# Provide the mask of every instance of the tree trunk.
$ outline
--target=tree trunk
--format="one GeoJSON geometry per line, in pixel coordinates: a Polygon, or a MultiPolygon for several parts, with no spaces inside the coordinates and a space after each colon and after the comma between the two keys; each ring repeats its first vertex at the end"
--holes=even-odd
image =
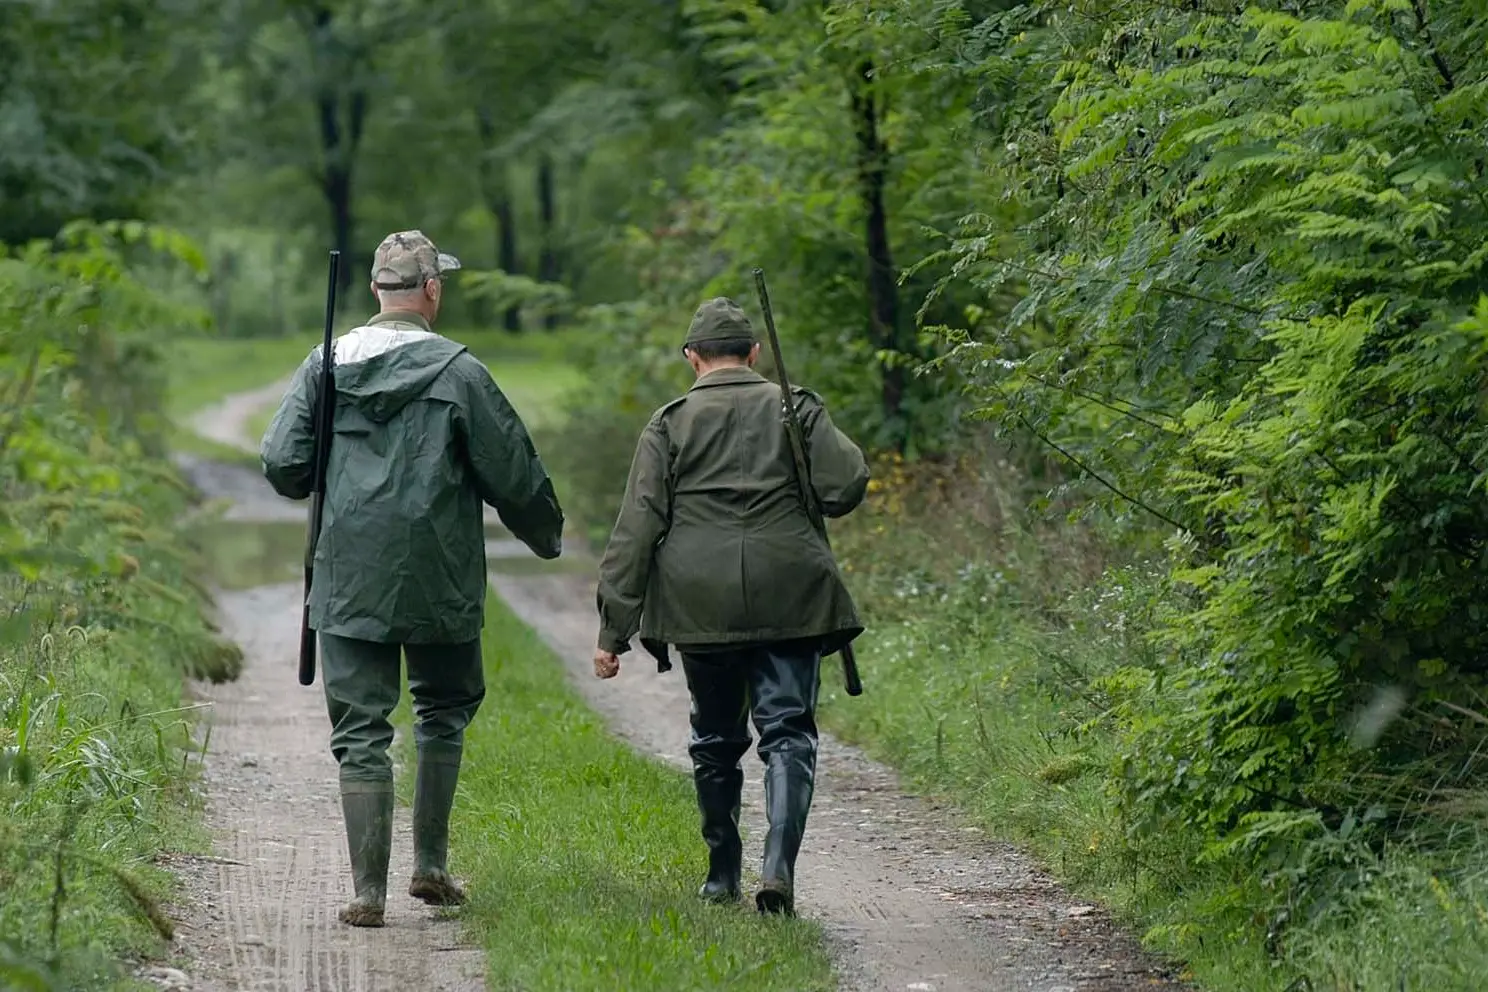
{"type": "Polygon", "coordinates": [[[331,215],[333,247],[340,252],[340,263],[338,273],[338,297],[344,297],[351,285],[353,263],[351,246],[353,225],[351,201],[351,168],[337,165],[327,169],[323,184],[323,189],[331,215]]]}
{"type": "MultiPolygon", "coordinates": [[[[520,274],[515,213],[505,162],[496,160],[493,156],[496,134],[494,116],[488,106],[481,106],[477,112],[477,123],[483,147],[480,172],[483,193],[487,208],[495,217],[498,228],[496,250],[498,267],[504,272],[514,275],[520,274]]],[[[511,306],[504,311],[503,323],[506,330],[514,333],[522,331],[521,307],[511,306]]]]}
{"type": "MultiPolygon", "coordinates": [[[[553,283],[559,281],[560,275],[559,259],[554,247],[554,231],[556,214],[554,180],[554,167],[551,158],[545,151],[539,157],[537,176],[537,192],[539,204],[541,243],[538,271],[538,278],[540,282],[553,283]]],[[[550,313],[544,317],[544,325],[551,330],[558,326],[558,314],[550,313]]]]}
{"type": "Polygon", "coordinates": [[[280,267],[277,260],[285,257],[282,249],[283,239],[276,237],[274,257],[276,261],[270,264],[269,295],[269,305],[270,319],[276,336],[288,334],[290,330],[290,321],[286,315],[283,287],[286,280],[280,277],[280,267]]]}
{"type": "Polygon", "coordinates": [[[900,330],[900,303],[888,232],[887,210],[885,204],[889,151],[878,131],[882,112],[874,92],[872,60],[862,63],[851,96],[852,108],[856,118],[857,164],[860,193],[864,205],[867,261],[865,284],[868,303],[870,336],[875,345],[889,354],[881,364],[881,403],[884,416],[894,433],[901,451],[907,447],[909,427],[903,421],[903,404],[906,381],[904,364],[897,360],[902,349],[900,330]]]}
{"type": "MultiPolygon", "coordinates": [[[[341,253],[338,280],[339,296],[343,297],[351,285],[356,264],[352,249],[354,227],[353,202],[353,172],[367,109],[367,95],[364,89],[355,88],[344,94],[336,88],[337,80],[333,77],[325,79],[316,97],[323,160],[321,187],[331,214],[333,247],[341,253]]],[[[332,12],[325,8],[318,8],[314,14],[315,33],[311,44],[329,45],[332,12]]],[[[323,60],[328,64],[332,61],[328,55],[323,60]]]]}
{"type": "MultiPolygon", "coordinates": [[[[503,271],[513,274],[520,274],[520,264],[518,256],[516,222],[514,204],[509,190],[504,189],[494,207],[499,227],[498,242],[498,265],[503,271]]],[[[504,327],[513,333],[522,331],[521,307],[514,305],[507,308],[504,315],[504,327]]]]}

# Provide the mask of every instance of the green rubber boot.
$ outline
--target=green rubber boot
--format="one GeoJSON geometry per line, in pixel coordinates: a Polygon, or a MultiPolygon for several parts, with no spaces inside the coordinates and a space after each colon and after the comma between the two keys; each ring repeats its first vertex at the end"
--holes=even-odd
{"type": "Polygon", "coordinates": [[[427,904],[437,906],[457,906],[467,901],[463,889],[447,870],[449,822],[461,764],[462,746],[431,742],[419,746],[413,815],[415,862],[409,893],[427,904]]]}
{"type": "Polygon", "coordinates": [[[344,923],[359,927],[382,927],[384,922],[394,800],[393,784],[389,782],[341,782],[341,796],[356,898],[340,912],[339,919],[344,923]]]}

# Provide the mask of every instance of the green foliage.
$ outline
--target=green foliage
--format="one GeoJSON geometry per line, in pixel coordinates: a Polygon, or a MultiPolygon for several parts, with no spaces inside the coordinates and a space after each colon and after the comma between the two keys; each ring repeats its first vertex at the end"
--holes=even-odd
{"type": "Polygon", "coordinates": [[[1200,987],[1226,992],[1332,989],[1422,987],[1473,989],[1483,915],[1481,880],[1481,790],[1440,790],[1438,800],[1456,804],[1451,840],[1417,829],[1412,842],[1373,847],[1359,843],[1375,827],[1360,816],[1331,828],[1314,813],[1275,814],[1223,850],[1200,830],[1175,825],[1166,831],[1132,830],[1132,806],[1111,802],[1111,774],[1130,738],[1118,703],[1160,665],[1165,646],[1149,636],[1172,607],[1165,562],[1114,553],[1099,536],[1110,532],[1109,520],[1058,526],[1024,509],[1039,487],[1004,460],[1010,452],[996,445],[973,450],[960,465],[909,464],[886,459],[875,465],[873,490],[863,509],[834,528],[834,544],[871,626],[858,655],[869,692],[847,700],[834,676],[823,683],[824,724],[902,771],[912,787],[950,800],[988,831],[1024,844],[1083,898],[1099,899],[1142,932],[1149,947],[1184,961],[1200,987]],[[1259,864],[1244,844],[1265,835],[1280,858],[1259,864]],[[1361,944],[1359,933],[1381,935],[1361,944]]]}
{"type": "MultiPolygon", "coordinates": [[[[1026,771],[1052,786],[1102,771],[1135,864],[1155,864],[1181,847],[1205,882],[1185,921],[1155,929],[1153,938],[1188,954],[1207,933],[1266,950],[1299,969],[1323,910],[1392,883],[1377,868],[1385,844],[1410,837],[1421,866],[1451,857],[1442,828],[1474,815],[1483,690],[1485,409],[1482,142],[1488,67],[1483,14],[1467,3],[1253,4],[1239,12],[1211,5],[882,2],[823,6],[701,0],[688,6],[710,59],[732,86],[724,126],[704,144],[664,231],[635,234],[642,284],[671,327],[701,295],[745,293],[751,264],[769,271],[795,377],[825,390],[842,424],[872,446],[892,443],[897,424],[884,416],[885,343],[862,331],[860,114],[865,92],[884,101],[891,242],[909,264],[899,290],[940,338],[886,349],[931,365],[919,427],[957,410],[964,390],[1040,484],[1012,499],[1076,510],[1108,540],[1153,554],[1137,624],[1099,663],[1051,684],[1051,698],[1087,700],[1100,746],[1026,771]],[[855,78],[871,54],[871,84],[855,78]]],[[[595,393],[653,404],[677,387],[666,336],[652,325],[626,338],[636,359],[600,372],[595,393]]],[[[933,603],[903,614],[901,591],[928,588],[955,600],[957,584],[914,555],[895,557],[882,533],[871,555],[897,591],[865,590],[878,621],[925,623],[933,603]]],[[[642,409],[602,422],[593,395],[570,437],[604,438],[617,454],[583,478],[608,517],[642,409]]],[[[952,672],[944,690],[909,678],[889,683],[895,705],[943,712],[972,675],[952,672]]],[[[1010,609],[1038,630],[1073,610],[1040,595],[1010,609]]],[[[919,539],[937,526],[930,510],[894,521],[919,539]]],[[[894,740],[894,724],[864,727],[867,739],[894,740]]],[[[1076,568],[1078,579],[1109,590],[1117,582],[1076,568]]],[[[961,614],[943,625],[981,629],[961,614]]],[[[925,643],[950,643],[941,627],[925,643]]]]}
{"type": "Polygon", "coordinates": [[[196,78],[199,0],[7,0],[0,42],[0,188],[4,191],[5,209],[0,216],[0,244],[51,236],[70,219],[137,216],[153,197],[163,176],[188,162],[197,111],[191,87],[196,78]],[[83,91],[91,94],[85,104],[77,98],[83,91]]]}
{"type": "MultiPolygon", "coordinates": [[[[1391,931],[1474,940],[1478,884],[1461,863],[1461,824],[1480,814],[1476,756],[1483,742],[1485,379],[1484,119],[1488,119],[1488,13],[1466,0],[1320,0],[1316,2],[901,0],[814,3],[683,0],[642,19],[617,0],[254,3],[84,6],[75,21],[56,4],[24,3],[7,38],[0,175],[19,206],[0,236],[51,235],[68,216],[110,209],[170,218],[201,238],[208,278],[150,258],[146,227],[70,233],[59,256],[28,247],[1,260],[0,417],[0,562],[29,584],[64,583],[75,599],[144,586],[112,574],[168,539],[140,524],[92,525],[106,504],[142,499],[132,466],[160,451],[156,337],[128,329],[182,325],[161,294],[209,309],[220,332],[283,337],[283,346],[244,345],[232,375],[184,377],[183,405],[313,344],[324,247],[348,247],[346,308],[365,309],[365,256],[384,231],[419,226],[465,259],[469,273],[449,285],[446,324],[571,325],[542,356],[492,366],[519,406],[541,409],[567,389],[567,415],[535,425],[571,513],[602,538],[645,417],[689,384],[676,344],[700,299],[729,294],[752,308],[752,267],[766,270],[792,378],[826,393],[837,421],[866,446],[929,459],[880,464],[878,497],[901,499],[840,545],[877,625],[894,625],[867,717],[856,729],[920,776],[966,797],[1014,796],[1005,824],[1037,840],[1046,821],[1102,831],[1091,882],[1149,924],[1151,941],[1201,961],[1215,942],[1275,957],[1278,973],[1384,988],[1393,959],[1424,984],[1457,981],[1402,945],[1344,962],[1337,939],[1349,924],[1384,928],[1437,878],[1452,907],[1391,931]],[[105,130],[62,112],[84,69],[108,81],[105,130]],[[945,490],[978,480],[962,501],[905,503],[899,473],[940,472],[945,490]],[[1010,694],[997,724],[965,702],[993,689],[1010,694]],[[179,170],[186,140],[203,151],[199,169],[179,170]],[[224,40],[196,58],[204,27],[224,40]],[[936,658],[928,678],[906,660],[936,658]]],[[[1059,829],[1050,849],[1079,877],[1078,841],[1059,829]]]]}
{"type": "Polygon", "coordinates": [[[685,390],[690,372],[680,354],[680,343],[685,334],[685,319],[660,306],[641,303],[590,308],[581,313],[583,336],[567,357],[585,370],[582,383],[556,397],[561,415],[534,433],[544,459],[562,483],[559,494],[567,514],[597,546],[604,543],[622,497],[636,439],[656,408],[685,390]]]}
{"type": "Polygon", "coordinates": [[[1312,5],[1302,14],[1259,3],[1238,15],[1157,4],[1077,5],[1074,19],[1039,3],[944,22],[930,44],[1016,110],[992,121],[1002,180],[1030,211],[1015,239],[991,219],[970,215],[944,257],[956,266],[947,283],[1020,296],[1002,324],[949,333],[952,365],[973,380],[985,418],[1040,438],[1074,469],[1085,498],[1172,533],[1149,650],[1098,680],[1121,731],[1114,785],[1135,837],[1191,830],[1217,863],[1254,863],[1269,891],[1233,890],[1234,905],[1264,901],[1280,929],[1363,880],[1359,848],[1457,816],[1480,747],[1484,584],[1485,327],[1481,133],[1488,51],[1456,41],[1484,24],[1471,5],[1360,2],[1312,5]]]}
{"type": "Polygon", "coordinates": [[[461,273],[460,284],[470,298],[487,301],[500,310],[515,308],[540,319],[571,317],[574,305],[573,294],[567,287],[559,283],[544,283],[526,276],[510,274],[500,270],[488,271],[468,270],[461,273]]]}
{"type": "Polygon", "coordinates": [[[163,845],[189,839],[191,820],[180,815],[191,805],[190,721],[179,700],[183,676],[231,679],[242,657],[208,624],[209,599],[190,579],[192,557],[179,529],[187,514],[188,493],[162,458],[161,325],[189,319],[138,284],[125,256],[149,249],[198,263],[190,245],[168,231],[134,224],[72,225],[54,244],[33,244],[0,257],[0,510],[0,881],[7,897],[0,905],[1,965],[10,979],[102,987],[117,978],[112,960],[121,950],[152,951],[152,934],[169,934],[170,925],[157,907],[166,884],[148,862],[163,845]]]}

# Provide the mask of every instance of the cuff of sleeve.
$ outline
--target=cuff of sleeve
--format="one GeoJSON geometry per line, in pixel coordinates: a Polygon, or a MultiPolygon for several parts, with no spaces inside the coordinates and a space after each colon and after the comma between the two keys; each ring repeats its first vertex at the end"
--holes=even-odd
{"type": "Polygon", "coordinates": [[[618,655],[625,654],[631,649],[627,639],[621,637],[612,631],[601,630],[598,640],[598,646],[603,650],[618,655]]]}

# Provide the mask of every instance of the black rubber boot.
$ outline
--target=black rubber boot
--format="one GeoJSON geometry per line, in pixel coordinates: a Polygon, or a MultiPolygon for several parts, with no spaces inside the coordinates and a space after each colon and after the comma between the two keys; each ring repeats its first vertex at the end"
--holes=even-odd
{"type": "Polygon", "coordinates": [[[707,765],[695,765],[694,776],[701,818],[702,836],[709,849],[709,873],[698,894],[704,900],[717,903],[738,902],[741,897],[742,844],[738,826],[743,773],[738,767],[725,771],[707,765]]]}
{"type": "Polygon", "coordinates": [[[814,791],[814,764],[801,755],[788,750],[771,754],[765,776],[766,807],[768,830],[765,840],[760,887],[756,895],[756,905],[759,912],[794,915],[794,879],[795,865],[804,834],[814,791]]]}
{"type": "Polygon", "coordinates": [[[393,784],[389,782],[341,782],[341,796],[356,898],[340,911],[339,918],[343,923],[360,927],[383,927],[384,921],[394,799],[393,784]]]}
{"type": "Polygon", "coordinates": [[[462,749],[460,745],[432,743],[419,746],[413,813],[415,863],[408,894],[434,906],[451,906],[463,904],[466,899],[463,889],[447,870],[449,824],[461,763],[462,749]]]}

